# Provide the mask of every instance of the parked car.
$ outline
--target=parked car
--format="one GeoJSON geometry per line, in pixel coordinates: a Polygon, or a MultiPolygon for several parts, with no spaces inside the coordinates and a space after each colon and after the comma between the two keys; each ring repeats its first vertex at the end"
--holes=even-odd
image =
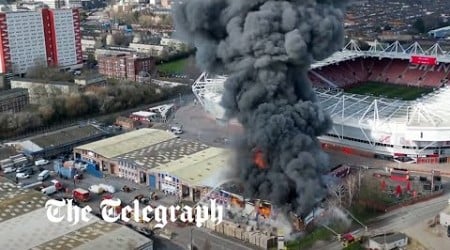
{"type": "Polygon", "coordinates": [[[57,192],[57,188],[53,185],[51,186],[49,186],[41,190],[42,193],[46,195],[50,195],[57,192]]]}
{"type": "Polygon", "coordinates": [[[30,175],[24,172],[21,172],[16,174],[16,178],[21,179],[25,179],[30,178],[30,175]]]}
{"type": "Polygon", "coordinates": [[[5,174],[6,173],[11,173],[16,171],[16,168],[14,167],[8,167],[3,170],[5,174]]]}
{"type": "Polygon", "coordinates": [[[20,173],[24,172],[29,171],[33,172],[31,174],[34,172],[33,168],[30,166],[22,165],[24,166],[22,166],[18,168],[17,167],[16,173],[20,173]]]}
{"type": "Polygon", "coordinates": [[[450,237],[450,226],[447,226],[447,236],[450,237]]]}
{"type": "Polygon", "coordinates": [[[44,181],[46,179],[50,176],[50,171],[48,170],[42,170],[44,171],[40,172],[40,174],[39,174],[37,179],[40,181],[44,181]]]}
{"type": "Polygon", "coordinates": [[[35,166],[41,166],[46,165],[50,162],[49,161],[44,159],[40,159],[36,161],[35,162],[35,166]]]}
{"type": "Polygon", "coordinates": [[[172,126],[170,129],[170,131],[176,135],[182,134],[183,132],[182,126],[181,125],[179,126],[172,126]]]}

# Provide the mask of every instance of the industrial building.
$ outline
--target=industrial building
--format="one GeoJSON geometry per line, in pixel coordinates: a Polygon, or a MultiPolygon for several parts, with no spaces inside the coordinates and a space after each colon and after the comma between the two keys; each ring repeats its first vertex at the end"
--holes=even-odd
{"type": "MultiPolygon", "coordinates": [[[[81,221],[75,224],[64,221],[56,224],[47,218],[47,210],[44,206],[48,198],[37,191],[26,189],[19,189],[14,184],[9,182],[6,178],[0,177],[0,209],[2,212],[0,215],[0,233],[3,239],[1,245],[2,249],[34,249],[38,250],[51,249],[72,249],[76,250],[93,249],[108,249],[113,250],[126,249],[153,250],[153,241],[125,226],[115,223],[107,223],[93,215],[89,215],[89,222],[81,221]]],[[[67,209],[61,209],[61,213],[67,213],[67,209]]]]}
{"type": "Polygon", "coordinates": [[[28,90],[24,88],[17,88],[13,89],[0,91],[0,112],[10,111],[13,112],[18,112],[22,110],[25,106],[29,104],[29,99],[28,90]]]}
{"type": "Polygon", "coordinates": [[[117,158],[128,153],[139,150],[143,148],[175,138],[173,134],[168,132],[159,130],[144,128],[102,140],[79,146],[74,149],[74,156],[90,162],[96,163],[100,168],[104,172],[118,176],[120,172],[117,158]]]}
{"type": "Polygon", "coordinates": [[[28,93],[30,103],[35,104],[46,103],[50,97],[56,97],[61,95],[65,95],[74,94],[79,92],[79,85],[69,82],[51,82],[44,80],[31,79],[21,78],[13,78],[10,82],[12,89],[20,88],[22,89],[26,89],[28,93]]]}
{"type": "Polygon", "coordinates": [[[155,60],[151,57],[139,57],[135,55],[131,56],[126,54],[121,54],[117,55],[111,55],[101,56],[98,58],[98,62],[99,72],[104,75],[108,77],[119,79],[126,79],[132,81],[137,81],[141,72],[148,73],[152,73],[155,69],[155,60]]]}
{"type": "Polygon", "coordinates": [[[37,11],[28,11],[4,12],[0,13],[0,73],[6,73],[11,72],[15,74],[23,74],[38,63],[57,66],[65,68],[78,68],[82,66],[82,58],[80,24],[79,10],[75,9],[49,9],[45,8],[37,11]]]}
{"type": "Polygon", "coordinates": [[[370,238],[368,242],[368,248],[371,249],[382,249],[386,250],[397,249],[402,249],[408,245],[408,236],[402,233],[391,233],[389,234],[384,234],[370,238]]]}
{"type": "Polygon", "coordinates": [[[154,189],[189,200],[199,200],[202,187],[214,185],[211,179],[225,168],[231,151],[224,149],[210,147],[202,143],[178,138],[170,132],[156,129],[144,128],[106,139],[77,147],[74,150],[75,158],[80,158],[97,164],[103,171],[137,183],[143,183],[154,189]]]}
{"type": "Polygon", "coordinates": [[[443,38],[450,37],[450,26],[445,26],[447,27],[444,27],[432,30],[428,32],[428,35],[432,36],[434,38],[443,38]]]}
{"type": "Polygon", "coordinates": [[[108,132],[93,125],[81,125],[60,130],[55,132],[47,133],[37,136],[22,140],[22,141],[8,143],[14,146],[17,150],[22,152],[29,157],[39,158],[42,157],[53,157],[63,153],[71,153],[74,147],[83,144],[104,138],[110,135],[108,132]]]}
{"type": "Polygon", "coordinates": [[[183,199],[190,200],[195,202],[201,200],[201,191],[206,186],[213,186],[217,184],[214,180],[214,176],[218,176],[226,167],[231,154],[230,150],[221,148],[215,148],[211,147],[183,157],[178,159],[154,168],[149,169],[149,184],[151,188],[155,188],[169,194],[177,196],[183,199]]]}

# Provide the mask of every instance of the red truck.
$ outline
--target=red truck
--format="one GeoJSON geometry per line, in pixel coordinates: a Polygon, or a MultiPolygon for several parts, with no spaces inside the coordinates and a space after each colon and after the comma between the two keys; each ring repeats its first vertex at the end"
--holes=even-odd
{"type": "Polygon", "coordinates": [[[89,191],[81,188],[77,188],[73,190],[72,195],[73,199],[79,202],[85,202],[89,201],[90,197],[90,195],[89,191]]]}

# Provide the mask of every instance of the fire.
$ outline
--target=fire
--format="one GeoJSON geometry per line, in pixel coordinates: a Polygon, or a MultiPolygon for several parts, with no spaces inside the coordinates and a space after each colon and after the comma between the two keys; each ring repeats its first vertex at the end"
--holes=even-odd
{"type": "Polygon", "coordinates": [[[264,169],[267,168],[267,163],[264,156],[263,152],[260,150],[256,150],[253,154],[253,161],[256,166],[260,169],[264,169]]]}

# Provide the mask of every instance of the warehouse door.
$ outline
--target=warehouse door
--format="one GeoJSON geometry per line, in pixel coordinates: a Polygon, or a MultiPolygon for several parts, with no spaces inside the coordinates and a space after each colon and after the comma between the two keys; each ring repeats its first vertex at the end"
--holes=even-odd
{"type": "Polygon", "coordinates": [[[149,184],[150,188],[156,189],[156,177],[153,175],[149,175],[149,184]]]}

